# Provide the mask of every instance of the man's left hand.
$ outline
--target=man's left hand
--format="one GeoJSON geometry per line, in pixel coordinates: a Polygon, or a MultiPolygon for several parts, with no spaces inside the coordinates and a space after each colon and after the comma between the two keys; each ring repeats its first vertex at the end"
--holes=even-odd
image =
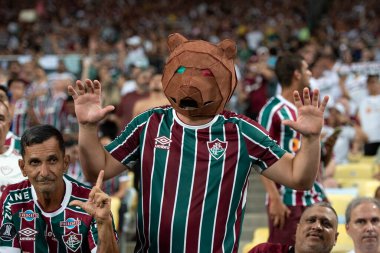
{"type": "Polygon", "coordinates": [[[89,199],[85,202],[77,200],[70,201],[70,205],[79,206],[89,214],[94,217],[98,224],[101,224],[105,222],[110,221],[111,215],[111,200],[110,196],[105,193],[101,190],[104,174],[104,170],[101,170],[99,174],[95,185],[92,189],[89,195],[89,199]]]}
{"type": "Polygon", "coordinates": [[[313,97],[311,98],[309,89],[304,87],[303,94],[303,102],[301,99],[300,95],[298,91],[294,91],[294,103],[297,108],[298,112],[297,119],[296,121],[288,120],[283,120],[282,123],[292,128],[296,131],[300,133],[305,137],[315,137],[320,135],[324,120],[323,116],[329,97],[325,96],[319,105],[319,90],[315,89],[313,92],[313,97]]]}

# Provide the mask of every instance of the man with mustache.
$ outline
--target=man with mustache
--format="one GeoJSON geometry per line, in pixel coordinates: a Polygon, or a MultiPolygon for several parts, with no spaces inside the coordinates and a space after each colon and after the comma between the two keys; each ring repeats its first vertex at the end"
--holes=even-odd
{"type": "Polygon", "coordinates": [[[15,253],[23,252],[36,253],[58,252],[95,253],[118,253],[118,249],[110,207],[110,197],[100,190],[103,179],[104,171],[100,172],[95,185],[92,190],[64,174],[69,166],[69,156],[65,154],[63,137],[57,129],[49,125],[39,125],[26,130],[21,139],[21,158],[18,163],[22,173],[28,179],[21,182],[7,186],[0,200],[0,252],[15,253]]]}
{"type": "Polygon", "coordinates": [[[361,197],[353,200],[350,203],[347,207],[345,215],[346,219],[346,230],[348,234],[352,239],[354,244],[354,249],[348,253],[380,253],[380,202],[373,198],[361,197]]]}
{"type": "Polygon", "coordinates": [[[263,243],[254,247],[249,253],[311,253],[309,252],[318,253],[330,253],[337,240],[338,234],[337,230],[338,220],[336,212],[330,204],[325,202],[319,202],[307,207],[303,213],[297,226],[295,238],[295,246],[290,246],[285,244],[275,243],[263,243]]]}

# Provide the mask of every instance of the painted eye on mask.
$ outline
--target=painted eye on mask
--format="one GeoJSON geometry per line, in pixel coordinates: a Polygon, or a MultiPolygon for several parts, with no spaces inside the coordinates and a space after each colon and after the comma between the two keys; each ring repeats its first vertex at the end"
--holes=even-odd
{"type": "Polygon", "coordinates": [[[201,70],[202,76],[209,77],[214,77],[213,73],[208,69],[203,69],[201,70]]]}
{"type": "Polygon", "coordinates": [[[183,74],[185,72],[186,68],[187,67],[181,66],[176,70],[176,73],[183,74]]]}

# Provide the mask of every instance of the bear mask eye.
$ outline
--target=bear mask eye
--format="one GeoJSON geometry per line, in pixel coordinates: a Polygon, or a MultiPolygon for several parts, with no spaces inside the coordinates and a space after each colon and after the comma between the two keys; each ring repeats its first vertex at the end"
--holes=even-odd
{"type": "Polygon", "coordinates": [[[210,77],[214,77],[213,73],[208,69],[203,69],[201,70],[202,76],[210,77]]]}
{"type": "Polygon", "coordinates": [[[186,68],[187,67],[181,66],[176,70],[176,73],[183,74],[185,72],[186,68]]]}

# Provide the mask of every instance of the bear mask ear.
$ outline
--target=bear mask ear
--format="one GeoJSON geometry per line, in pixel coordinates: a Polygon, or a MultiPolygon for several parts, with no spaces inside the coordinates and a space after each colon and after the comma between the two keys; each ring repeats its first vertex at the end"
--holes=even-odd
{"type": "Polygon", "coordinates": [[[228,59],[234,59],[237,53],[237,49],[236,44],[233,40],[227,39],[224,40],[218,44],[218,47],[222,48],[224,52],[224,53],[228,59]]]}
{"type": "Polygon", "coordinates": [[[170,51],[171,52],[172,52],[180,45],[187,41],[188,41],[185,37],[178,33],[174,33],[174,34],[169,35],[168,40],[168,47],[170,51]]]}

